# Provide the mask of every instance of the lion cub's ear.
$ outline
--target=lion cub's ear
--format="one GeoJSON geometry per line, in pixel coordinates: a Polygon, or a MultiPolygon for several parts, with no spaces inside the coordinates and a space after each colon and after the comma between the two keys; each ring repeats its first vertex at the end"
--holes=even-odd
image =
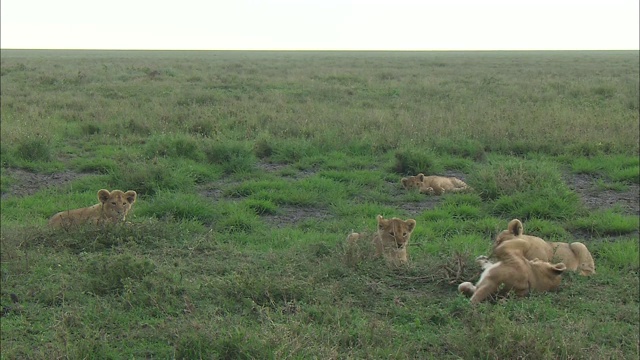
{"type": "Polygon", "coordinates": [[[413,219],[409,219],[405,221],[406,226],[407,225],[409,233],[411,233],[414,229],[416,225],[416,221],[413,219]]]}
{"type": "Polygon", "coordinates": [[[409,179],[405,177],[406,178],[402,178],[401,181],[401,182],[404,188],[405,187],[406,189],[407,183],[409,179]]]}
{"type": "Polygon", "coordinates": [[[558,274],[562,274],[566,269],[566,265],[563,263],[558,263],[554,265],[551,268],[552,271],[558,274]]]}
{"type": "Polygon", "coordinates": [[[417,176],[422,183],[424,181],[425,175],[423,173],[419,173],[417,176]]]}
{"type": "Polygon", "coordinates": [[[508,231],[514,235],[517,236],[521,236],[523,233],[523,225],[520,220],[516,219],[514,219],[509,222],[508,227],[508,231]]]}
{"type": "Polygon", "coordinates": [[[137,195],[136,191],[130,190],[125,193],[125,195],[126,199],[129,204],[132,204],[136,201],[137,195]]]}
{"type": "Polygon", "coordinates": [[[104,203],[108,201],[110,197],[110,193],[109,191],[105,189],[100,189],[97,194],[98,198],[101,203],[104,203]]]}
{"type": "Polygon", "coordinates": [[[382,215],[377,215],[378,228],[380,229],[385,227],[383,226],[386,226],[387,222],[388,221],[384,219],[382,215]]]}

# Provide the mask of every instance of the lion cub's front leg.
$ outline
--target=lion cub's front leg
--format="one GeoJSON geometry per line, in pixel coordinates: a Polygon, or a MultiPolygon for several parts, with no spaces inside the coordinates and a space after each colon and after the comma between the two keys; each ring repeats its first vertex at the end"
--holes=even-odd
{"type": "Polygon", "coordinates": [[[482,267],[483,272],[476,286],[475,286],[470,282],[463,282],[458,287],[458,291],[471,298],[471,303],[474,304],[482,301],[495,292],[498,291],[499,285],[492,281],[488,276],[492,267],[497,266],[497,264],[492,263],[486,256],[482,255],[476,258],[476,263],[482,267]]]}
{"type": "Polygon", "coordinates": [[[429,186],[422,186],[420,189],[420,193],[430,195],[435,195],[435,191],[433,187],[429,186]]]}
{"type": "Polygon", "coordinates": [[[484,300],[499,290],[499,285],[488,279],[483,279],[476,289],[473,295],[470,300],[471,304],[476,304],[484,300]]]}

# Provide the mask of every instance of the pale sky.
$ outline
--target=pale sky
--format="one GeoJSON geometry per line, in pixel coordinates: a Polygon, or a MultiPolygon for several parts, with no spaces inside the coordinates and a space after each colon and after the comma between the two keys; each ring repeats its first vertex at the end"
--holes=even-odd
{"type": "Polygon", "coordinates": [[[4,49],[157,49],[184,50],[638,50],[640,41],[639,0],[349,0],[121,0],[99,1],[85,0],[0,0],[0,47],[4,49]]]}

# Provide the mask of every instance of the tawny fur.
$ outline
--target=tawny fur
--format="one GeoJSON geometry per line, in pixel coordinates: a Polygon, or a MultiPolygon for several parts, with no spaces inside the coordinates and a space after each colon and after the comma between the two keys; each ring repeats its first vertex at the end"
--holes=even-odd
{"type": "MultiPolygon", "coordinates": [[[[403,220],[396,218],[384,219],[382,215],[377,215],[378,230],[372,237],[371,242],[373,243],[376,257],[382,256],[390,263],[396,265],[406,264],[408,262],[407,247],[411,234],[415,228],[416,222],[414,219],[403,220]]],[[[354,233],[348,235],[346,240],[349,245],[353,245],[356,242],[370,237],[363,233],[354,233]]]]}
{"type": "Polygon", "coordinates": [[[561,242],[548,242],[538,237],[523,234],[523,225],[521,221],[517,219],[512,219],[508,225],[508,229],[501,232],[496,238],[494,244],[494,248],[506,241],[519,238],[527,241],[528,245],[523,254],[527,259],[531,260],[537,258],[541,260],[551,262],[556,261],[563,262],[569,271],[577,271],[580,275],[587,276],[595,274],[595,266],[593,258],[590,252],[584,244],[580,242],[567,243],[561,242]]]}
{"type": "Polygon", "coordinates": [[[497,263],[492,263],[484,256],[480,256],[476,260],[484,270],[479,280],[475,286],[470,282],[463,282],[458,286],[458,290],[471,298],[471,303],[475,304],[501,292],[513,291],[518,296],[525,296],[531,291],[537,291],[541,292],[555,290],[560,285],[562,273],[567,269],[564,263],[553,264],[537,259],[529,260],[524,257],[523,253],[528,247],[527,241],[522,239],[514,239],[505,242],[495,247],[493,256],[497,259],[497,263]]]}
{"type": "Polygon", "coordinates": [[[97,194],[99,203],[89,207],[59,212],[49,219],[49,225],[56,228],[62,227],[67,228],[74,225],[85,224],[95,224],[124,222],[127,214],[136,200],[137,196],[136,192],[131,190],[124,192],[120,190],[114,190],[110,192],[104,189],[100,189],[97,194]]]}
{"type": "Polygon", "coordinates": [[[421,173],[419,175],[406,177],[401,179],[401,183],[405,189],[410,190],[418,189],[422,193],[433,195],[440,195],[446,192],[456,192],[470,190],[470,188],[466,183],[459,179],[454,177],[434,176],[426,176],[421,173]]]}

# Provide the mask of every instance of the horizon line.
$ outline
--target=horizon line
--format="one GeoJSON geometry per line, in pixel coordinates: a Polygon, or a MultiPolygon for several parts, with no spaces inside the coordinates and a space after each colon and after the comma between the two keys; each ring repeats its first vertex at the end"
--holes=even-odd
{"type": "Polygon", "coordinates": [[[271,51],[278,52],[468,52],[487,52],[534,51],[640,51],[640,48],[632,49],[146,49],[124,48],[0,48],[0,51],[9,50],[44,51],[50,50],[73,51],[246,51],[267,52],[271,51]]]}

